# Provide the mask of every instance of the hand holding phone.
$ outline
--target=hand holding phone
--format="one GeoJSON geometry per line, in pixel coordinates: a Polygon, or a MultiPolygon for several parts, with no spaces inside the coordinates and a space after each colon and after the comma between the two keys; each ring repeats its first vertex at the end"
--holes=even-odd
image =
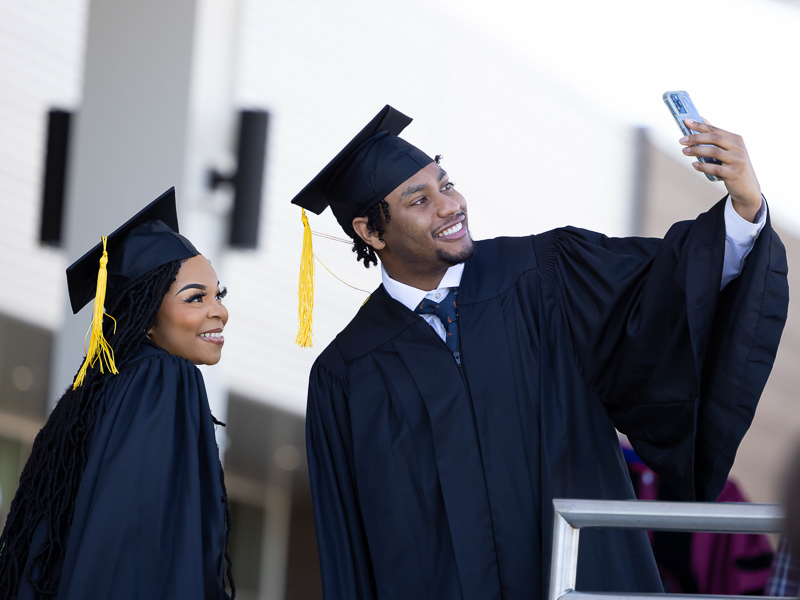
{"type": "MultiPolygon", "coordinates": [[[[684,121],[689,118],[698,123],[705,123],[695,107],[688,93],[684,91],[668,91],[663,94],[662,98],[669,109],[672,115],[682,132],[686,136],[699,133],[698,131],[689,128],[684,121]]],[[[702,162],[721,165],[722,164],[719,160],[708,157],[701,156],[697,158],[702,162]]],[[[719,177],[706,173],[706,177],[712,181],[722,181],[719,177]]]]}
{"type": "Polygon", "coordinates": [[[685,137],[680,140],[685,155],[695,157],[700,162],[694,162],[692,167],[705,174],[711,181],[723,181],[729,194],[735,210],[744,218],[752,222],[762,205],[761,189],[742,137],[705,122],[699,115],[687,93],[683,91],[665,92],[663,99],[669,108],[685,137]],[[693,122],[688,125],[683,122],[690,118],[693,122]]]}

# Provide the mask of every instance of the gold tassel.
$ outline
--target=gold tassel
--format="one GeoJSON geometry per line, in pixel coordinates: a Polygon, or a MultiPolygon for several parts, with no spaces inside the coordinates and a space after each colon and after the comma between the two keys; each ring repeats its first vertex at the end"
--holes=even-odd
{"type": "Polygon", "coordinates": [[[104,361],[109,371],[114,374],[118,373],[114,360],[113,350],[104,337],[102,327],[104,312],[104,305],[107,283],[107,271],[108,255],[106,249],[107,236],[102,236],[103,253],[99,263],[100,264],[97,281],[97,286],[92,315],[92,322],[87,336],[89,340],[89,347],[87,352],[84,344],[86,356],[83,364],[76,378],[73,389],[77,389],[83,382],[88,369],[94,367],[94,363],[99,361],[101,373],[105,373],[103,366],[104,361]]]}
{"type": "Polygon", "coordinates": [[[295,343],[299,346],[304,348],[313,346],[312,324],[313,320],[313,304],[314,268],[312,242],[312,233],[304,208],[301,217],[304,228],[303,243],[302,247],[298,295],[299,299],[299,305],[298,316],[299,328],[295,343]]]}

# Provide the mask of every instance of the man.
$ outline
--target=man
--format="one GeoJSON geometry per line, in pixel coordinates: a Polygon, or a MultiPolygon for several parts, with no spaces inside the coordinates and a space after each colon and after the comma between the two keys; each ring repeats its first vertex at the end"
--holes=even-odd
{"type": "MultiPolygon", "coordinates": [[[[292,201],[319,214],[329,204],[365,264],[381,260],[383,283],[319,357],[311,373],[307,417],[307,445],[325,598],[529,599],[546,597],[549,571],[553,498],[633,499],[614,427],[627,434],[638,454],[686,500],[713,500],[722,488],[770,370],[785,320],[788,300],[785,252],[771,227],[757,180],[740,137],[707,125],[692,124],[700,133],[681,140],[688,155],[718,157],[722,165],[696,163],[696,170],[721,176],[730,195],[695,221],[675,224],[664,239],[615,239],[569,227],[530,237],[471,241],[466,202],[437,162],[397,136],[411,120],[388,106],[292,201]]],[[[581,534],[578,590],[659,592],[659,580],[645,532],[588,530],[581,534]]]]}

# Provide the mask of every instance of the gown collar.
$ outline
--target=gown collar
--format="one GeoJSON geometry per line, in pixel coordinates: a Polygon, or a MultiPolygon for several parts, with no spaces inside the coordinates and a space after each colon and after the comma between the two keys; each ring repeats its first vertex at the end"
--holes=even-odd
{"type": "MultiPolygon", "coordinates": [[[[459,308],[486,301],[502,294],[514,286],[524,272],[537,269],[532,237],[520,238],[500,238],[475,242],[473,256],[463,264],[449,268],[440,285],[455,286],[450,278],[457,275],[459,291],[459,308]]],[[[427,292],[420,290],[414,291],[414,299],[405,299],[402,290],[399,297],[392,295],[384,283],[376,289],[349,324],[336,338],[334,343],[346,364],[377,349],[414,325],[430,329],[426,321],[414,313],[412,309],[420,301],[415,299],[417,292],[422,299],[427,292]]],[[[393,293],[400,287],[414,289],[391,279],[389,286],[394,282],[393,293]]]]}
{"type": "Polygon", "coordinates": [[[133,362],[156,354],[166,354],[166,351],[147,338],[145,338],[136,351],[131,359],[128,363],[129,364],[133,362]]]}
{"type": "Polygon", "coordinates": [[[383,286],[387,293],[393,298],[409,309],[413,311],[416,306],[430,293],[447,288],[459,287],[460,285],[465,265],[464,263],[460,263],[447,269],[437,289],[425,291],[405,284],[391,278],[381,264],[381,270],[383,286]]]}

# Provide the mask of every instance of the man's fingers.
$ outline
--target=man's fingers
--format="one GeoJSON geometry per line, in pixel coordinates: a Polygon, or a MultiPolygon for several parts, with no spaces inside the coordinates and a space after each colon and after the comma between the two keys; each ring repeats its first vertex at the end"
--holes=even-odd
{"type": "Polygon", "coordinates": [[[680,141],[682,145],[691,147],[702,144],[715,146],[729,151],[741,147],[733,138],[724,136],[716,132],[711,133],[700,133],[687,136],[680,141]]]}
{"type": "Polygon", "coordinates": [[[698,122],[691,119],[685,119],[684,124],[690,129],[700,133],[716,133],[723,137],[739,137],[734,134],[711,124],[708,122],[698,122]]]}
{"type": "Polygon", "coordinates": [[[756,206],[761,197],[760,187],[752,166],[747,149],[741,136],[721,129],[707,122],[701,123],[687,119],[683,122],[690,129],[696,132],[678,140],[684,147],[683,154],[704,159],[708,158],[715,159],[722,164],[698,160],[692,163],[696,171],[715,177],[724,182],[727,190],[736,203],[756,206]]]}
{"type": "Polygon", "coordinates": [[[684,120],[684,123],[688,128],[698,132],[705,133],[709,133],[713,131],[718,131],[722,133],[728,133],[723,130],[714,126],[707,122],[698,122],[688,118],[684,120]]]}
{"type": "Polygon", "coordinates": [[[726,163],[730,163],[738,159],[738,156],[731,152],[720,147],[711,145],[695,145],[688,147],[682,149],[683,153],[689,156],[698,156],[714,158],[726,163]]]}
{"type": "Polygon", "coordinates": [[[732,150],[735,148],[744,148],[744,143],[742,137],[738,135],[724,130],[706,123],[700,123],[687,119],[685,122],[690,128],[698,132],[684,137],[679,140],[682,145],[689,146],[693,146],[699,144],[709,144],[717,146],[726,150],[732,150]]]}
{"type": "Polygon", "coordinates": [[[706,163],[697,161],[693,163],[693,167],[700,172],[716,176],[724,181],[730,174],[730,167],[724,165],[720,165],[712,163],[706,163]]]}

